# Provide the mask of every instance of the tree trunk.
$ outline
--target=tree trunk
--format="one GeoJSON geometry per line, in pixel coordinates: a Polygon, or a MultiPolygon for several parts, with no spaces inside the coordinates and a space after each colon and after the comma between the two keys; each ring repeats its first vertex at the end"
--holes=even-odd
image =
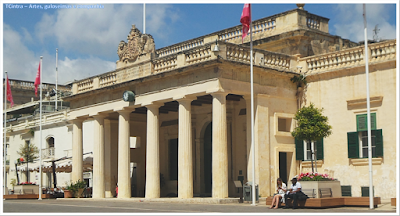
{"type": "MultiPolygon", "coordinates": [[[[313,148],[309,149],[311,150],[311,161],[312,173],[314,173],[313,158],[314,153],[313,148]]],[[[309,142],[312,147],[312,143],[311,140],[307,141],[309,142]]]]}

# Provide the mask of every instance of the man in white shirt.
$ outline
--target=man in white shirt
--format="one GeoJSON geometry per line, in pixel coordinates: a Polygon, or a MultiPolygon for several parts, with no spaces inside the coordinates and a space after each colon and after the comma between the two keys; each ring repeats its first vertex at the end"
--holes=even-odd
{"type": "Polygon", "coordinates": [[[293,199],[293,209],[297,209],[298,208],[298,204],[297,202],[300,197],[300,199],[305,197],[309,198],[301,191],[302,186],[301,185],[297,180],[297,176],[296,176],[292,178],[292,184],[290,187],[290,189],[285,196],[285,209],[289,207],[287,206],[288,202],[287,200],[288,198],[293,199]]]}

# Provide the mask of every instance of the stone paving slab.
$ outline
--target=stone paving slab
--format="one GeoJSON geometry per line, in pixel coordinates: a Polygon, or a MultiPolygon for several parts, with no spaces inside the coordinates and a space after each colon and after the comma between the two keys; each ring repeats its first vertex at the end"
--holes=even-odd
{"type": "MultiPolygon", "coordinates": [[[[135,202],[158,203],[169,203],[202,204],[216,204],[237,205],[241,205],[245,206],[250,205],[253,203],[250,201],[244,201],[244,203],[239,203],[239,198],[227,198],[223,199],[207,198],[192,198],[188,199],[172,198],[159,198],[155,199],[137,198],[103,198],[99,199],[93,198],[57,198],[57,200],[71,200],[90,201],[117,201],[115,202],[122,201],[135,202]]],[[[379,204],[377,208],[374,208],[374,210],[383,211],[396,211],[396,207],[391,205],[391,200],[390,199],[386,200],[381,200],[381,204],[379,204]]],[[[353,210],[368,210],[370,207],[355,207],[347,206],[345,207],[341,207],[327,208],[330,209],[347,208],[353,210]]],[[[258,203],[257,201],[256,204],[258,206],[266,206],[265,198],[260,198],[258,203]]]]}

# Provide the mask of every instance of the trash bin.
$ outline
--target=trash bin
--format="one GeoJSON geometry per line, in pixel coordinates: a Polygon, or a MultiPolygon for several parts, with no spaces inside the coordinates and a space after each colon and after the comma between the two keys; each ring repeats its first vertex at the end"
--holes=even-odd
{"type": "MultiPolygon", "coordinates": [[[[243,187],[243,191],[244,201],[252,201],[252,182],[248,182],[246,183],[245,183],[243,187]]],[[[260,200],[259,199],[258,185],[256,183],[255,187],[256,193],[256,201],[260,200]]]]}

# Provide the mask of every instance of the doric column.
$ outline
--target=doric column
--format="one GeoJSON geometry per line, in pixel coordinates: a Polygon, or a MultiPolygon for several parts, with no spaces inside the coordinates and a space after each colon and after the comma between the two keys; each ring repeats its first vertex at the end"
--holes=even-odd
{"type": "Polygon", "coordinates": [[[93,115],[94,121],[94,135],[93,158],[93,198],[105,198],[105,181],[104,176],[105,178],[104,159],[105,159],[104,155],[105,151],[104,146],[104,115],[93,115]]]}
{"type": "Polygon", "coordinates": [[[129,143],[130,131],[130,127],[129,123],[131,111],[123,110],[118,111],[119,115],[118,138],[118,194],[118,198],[130,198],[131,196],[130,168],[130,147],[129,143]]]}
{"type": "Polygon", "coordinates": [[[212,198],[228,198],[228,165],[227,142],[227,134],[226,111],[226,97],[227,93],[218,93],[212,93],[213,98],[212,105],[212,157],[212,198]]]}
{"type": "Polygon", "coordinates": [[[160,104],[152,104],[147,106],[147,129],[146,160],[146,181],[145,194],[145,198],[160,198],[160,173],[159,150],[159,110],[160,104]]]}
{"type": "Polygon", "coordinates": [[[112,176],[111,171],[112,173],[111,166],[111,121],[108,119],[104,119],[104,170],[105,176],[104,174],[105,182],[105,198],[109,198],[113,197],[113,190],[115,189],[115,185],[111,185],[112,178],[110,177],[112,176]]]}
{"type": "Polygon", "coordinates": [[[83,144],[82,137],[82,130],[83,120],[81,119],[74,119],[73,121],[72,119],[73,127],[73,135],[72,156],[72,182],[75,182],[79,180],[83,180],[83,147],[82,142],[83,144]]]}
{"type": "Polygon", "coordinates": [[[179,127],[178,138],[178,165],[178,198],[193,198],[193,166],[192,141],[192,137],[191,110],[191,101],[195,98],[184,98],[178,100],[179,104],[179,122],[178,129],[179,127]]]}

